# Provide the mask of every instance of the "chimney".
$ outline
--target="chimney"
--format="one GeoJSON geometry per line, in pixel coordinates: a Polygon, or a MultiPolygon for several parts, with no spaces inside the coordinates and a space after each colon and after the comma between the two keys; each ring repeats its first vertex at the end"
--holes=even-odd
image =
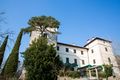
{"type": "Polygon", "coordinates": [[[95,37],[91,37],[93,38],[87,40],[87,44],[88,43],[95,39],[95,37]]]}

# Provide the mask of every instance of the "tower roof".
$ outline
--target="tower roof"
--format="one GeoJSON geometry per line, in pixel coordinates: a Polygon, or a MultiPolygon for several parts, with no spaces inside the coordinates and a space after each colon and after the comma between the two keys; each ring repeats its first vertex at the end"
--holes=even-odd
{"type": "Polygon", "coordinates": [[[98,37],[97,37],[93,39],[83,46],[85,47],[91,43],[96,40],[100,40],[105,41],[110,43],[113,42],[108,40],[98,37]]]}

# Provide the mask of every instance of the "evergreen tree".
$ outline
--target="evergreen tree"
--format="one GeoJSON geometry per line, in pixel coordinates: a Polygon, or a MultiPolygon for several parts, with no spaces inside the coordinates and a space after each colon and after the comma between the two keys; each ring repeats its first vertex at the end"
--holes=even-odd
{"type": "Polygon", "coordinates": [[[59,28],[60,22],[54,18],[50,16],[35,16],[37,17],[33,17],[28,21],[29,27],[25,28],[24,31],[26,33],[28,33],[32,31],[40,31],[41,32],[41,36],[44,36],[44,32],[47,32],[45,31],[55,34],[60,33],[56,31],[57,30],[52,31],[47,28],[59,28]]]}
{"type": "Polygon", "coordinates": [[[0,66],[1,66],[3,59],[5,50],[7,43],[8,39],[8,35],[7,35],[3,43],[0,48],[0,66]]]}
{"type": "Polygon", "coordinates": [[[52,46],[54,45],[48,45],[47,43],[47,39],[43,37],[39,37],[39,39],[35,40],[30,46],[24,53],[24,59],[25,57],[24,64],[26,71],[26,79],[29,80],[57,80],[57,76],[59,71],[61,62],[59,58],[60,57],[56,55],[56,51],[54,47],[52,46]]]}
{"type": "Polygon", "coordinates": [[[19,51],[20,46],[22,37],[23,31],[21,30],[18,36],[15,44],[13,48],[11,53],[8,58],[3,69],[2,73],[6,78],[10,78],[14,76],[17,70],[18,65],[19,51]]]}
{"type": "Polygon", "coordinates": [[[104,67],[105,77],[106,75],[106,80],[108,80],[108,77],[112,76],[113,70],[112,69],[112,65],[103,65],[104,67]]]}

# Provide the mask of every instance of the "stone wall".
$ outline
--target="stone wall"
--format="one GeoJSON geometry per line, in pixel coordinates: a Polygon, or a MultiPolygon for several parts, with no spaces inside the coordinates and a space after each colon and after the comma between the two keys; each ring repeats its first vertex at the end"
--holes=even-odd
{"type": "Polygon", "coordinates": [[[75,79],[68,77],[58,77],[58,80],[84,80],[80,78],[75,78],[75,79]]]}

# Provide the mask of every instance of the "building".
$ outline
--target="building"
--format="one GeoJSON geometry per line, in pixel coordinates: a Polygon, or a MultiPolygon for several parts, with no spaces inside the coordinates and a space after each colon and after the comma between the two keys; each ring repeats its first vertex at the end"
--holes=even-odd
{"type": "MultiPolygon", "coordinates": [[[[76,45],[61,43],[62,42],[57,42],[57,35],[53,34],[55,35],[53,35],[49,33],[44,33],[46,34],[50,44],[51,43],[52,43],[56,44],[57,53],[58,53],[60,57],[64,64],[65,63],[72,63],[70,64],[74,63],[78,65],[77,68],[83,67],[87,65],[97,66],[105,64],[112,64],[113,66],[113,70],[116,75],[119,75],[119,71],[120,73],[117,62],[116,63],[116,59],[113,52],[111,43],[112,43],[111,41],[97,37],[91,39],[87,41],[87,43],[82,47],[76,45]]],[[[33,31],[31,34],[30,45],[32,41],[39,36],[39,32],[33,31]]]]}
{"type": "Polygon", "coordinates": [[[88,63],[88,48],[78,46],[74,45],[68,44],[57,42],[57,51],[60,56],[62,61],[65,63],[75,63],[79,66],[76,67],[82,67],[86,65],[88,65],[89,61],[88,63]]]}
{"type": "Polygon", "coordinates": [[[96,37],[97,38],[93,38],[89,41],[88,42],[84,47],[80,47],[80,46],[73,45],[62,43],[57,42],[57,51],[61,58],[64,63],[77,63],[78,67],[77,65],[78,69],[79,67],[83,67],[87,65],[99,66],[100,65],[106,64],[110,65],[111,64],[113,65],[113,69],[116,74],[119,74],[118,63],[117,65],[116,59],[113,52],[111,44],[111,41],[96,37]]]}

